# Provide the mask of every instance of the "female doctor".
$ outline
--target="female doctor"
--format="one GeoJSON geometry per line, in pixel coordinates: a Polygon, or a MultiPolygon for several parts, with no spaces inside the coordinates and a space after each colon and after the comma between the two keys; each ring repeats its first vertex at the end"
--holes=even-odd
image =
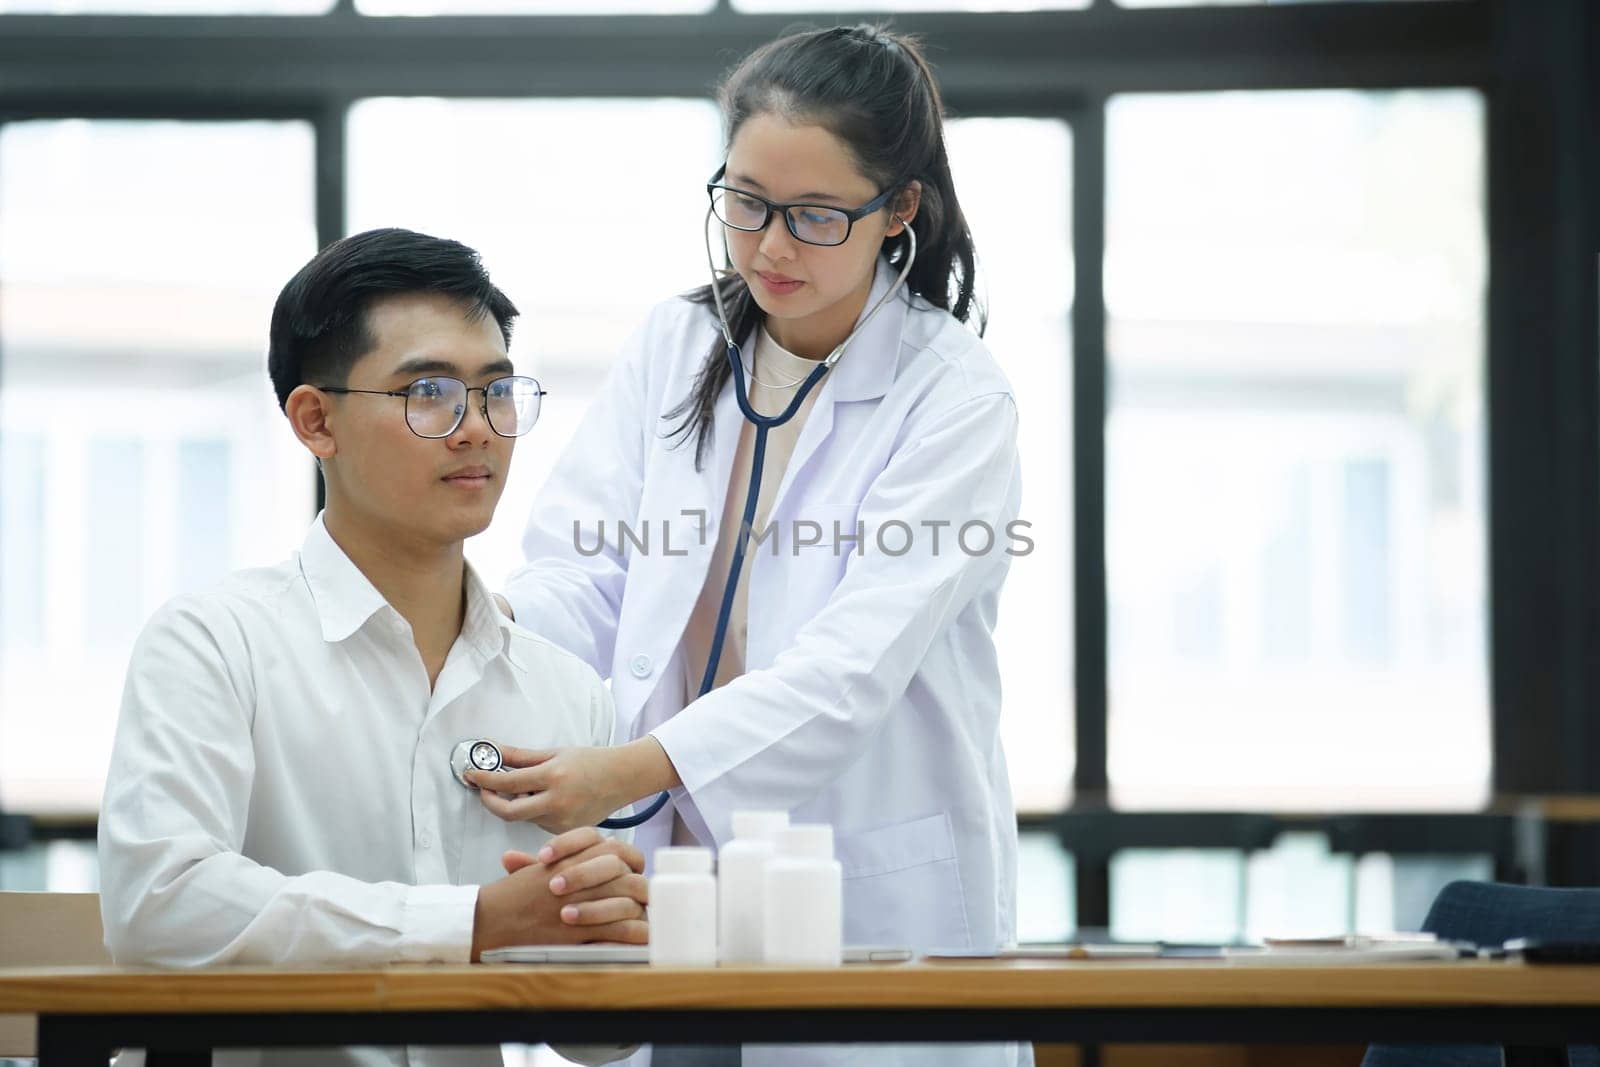
{"type": "MultiPolygon", "coordinates": [[[[974,329],[974,248],[948,169],[939,96],[928,65],[910,39],[867,26],[792,34],[756,50],[722,88],[727,160],[709,182],[713,285],[659,305],[632,339],[538,499],[525,536],[526,561],[505,590],[518,622],[578,654],[614,683],[617,747],[505,752],[507,771],[476,777],[491,811],[558,830],[600,821],[636,802],[647,813],[662,790],[671,797],[635,834],[646,855],[671,842],[718,846],[729,840],[735,810],[784,809],[795,821],[832,823],[844,870],[846,943],[991,947],[1014,940],[1016,821],[998,727],[1002,696],[992,632],[1020,499],[1014,402],[1007,380],[974,329]]],[[[921,1050],[914,1057],[883,1049],[871,1062],[1017,1063],[1016,1048],[921,1050]]],[[[631,248],[629,271],[649,265],[631,248]]]]}

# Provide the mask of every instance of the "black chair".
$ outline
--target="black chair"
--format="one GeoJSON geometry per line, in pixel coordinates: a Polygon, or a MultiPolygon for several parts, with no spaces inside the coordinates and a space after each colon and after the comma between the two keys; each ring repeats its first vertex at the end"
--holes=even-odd
{"type": "MultiPolygon", "coordinates": [[[[1422,927],[1443,939],[1467,941],[1486,946],[1497,946],[1513,938],[1576,942],[1600,942],[1600,889],[1551,889],[1465,881],[1448,884],[1435,900],[1422,927]]],[[[1501,1067],[1503,1050],[1494,1046],[1374,1046],[1369,1048],[1362,1067],[1501,1067]]],[[[1600,1047],[1574,1046],[1567,1050],[1571,1067],[1600,1067],[1600,1047]]]]}

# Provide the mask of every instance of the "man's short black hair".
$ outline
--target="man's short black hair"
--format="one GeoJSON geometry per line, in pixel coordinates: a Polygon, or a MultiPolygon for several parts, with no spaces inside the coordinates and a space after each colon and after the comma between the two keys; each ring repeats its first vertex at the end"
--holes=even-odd
{"type": "Polygon", "coordinates": [[[277,299],[271,319],[268,371],[281,408],[292,391],[301,384],[344,386],[355,363],[377,343],[366,325],[366,312],[373,301],[390,294],[439,293],[459,299],[472,315],[492,315],[508,347],[517,309],[491,281],[477,252],[458,242],[398,228],[375,229],[342,239],[325,247],[288,282],[277,299]]]}

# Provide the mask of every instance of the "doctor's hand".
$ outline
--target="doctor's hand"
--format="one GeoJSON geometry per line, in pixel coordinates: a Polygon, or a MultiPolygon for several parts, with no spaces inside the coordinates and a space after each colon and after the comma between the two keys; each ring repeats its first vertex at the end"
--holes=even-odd
{"type": "Polygon", "coordinates": [[[563,842],[563,847],[574,850],[562,860],[547,864],[523,853],[507,852],[502,860],[509,876],[481,888],[476,901],[470,958],[477,962],[485,949],[516,944],[574,944],[592,942],[648,943],[646,908],[649,888],[642,874],[643,856],[625,843],[602,841],[595,831],[580,831],[593,834],[593,843],[583,848],[584,841],[563,842]],[[559,879],[560,891],[551,890],[551,881],[559,879]]]}
{"type": "Polygon", "coordinates": [[[662,746],[648,736],[621,746],[532,750],[501,746],[504,769],[492,772],[469,770],[466,780],[478,787],[484,808],[506,821],[530,821],[553,834],[596,824],[634,801],[682,784],[662,746]]]}

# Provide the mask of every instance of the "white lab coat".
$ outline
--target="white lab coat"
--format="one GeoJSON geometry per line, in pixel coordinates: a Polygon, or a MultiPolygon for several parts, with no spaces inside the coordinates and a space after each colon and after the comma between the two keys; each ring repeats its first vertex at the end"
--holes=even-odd
{"type": "MultiPolygon", "coordinates": [[[[613,682],[618,742],[651,733],[663,744],[684,783],[665,810],[636,832],[647,857],[668,840],[674,806],[700,841],[717,847],[729,840],[734,810],[787,809],[795,821],[832,823],[845,877],[845,941],[913,947],[994,946],[1014,941],[1016,827],[999,729],[1000,683],[992,635],[1020,497],[1014,401],[1006,378],[979,338],[953,317],[918,298],[895,297],[877,314],[824,379],[770,511],[775,538],[750,556],[747,673],[683,709],[681,634],[706,578],[742,421],[731,382],[720,395],[704,471],[696,471],[693,442],[667,437],[677,421],[664,418],[687,395],[719,328],[711,311],[678,298],[658,306],[631,340],[537,500],[525,537],[526,564],[510,577],[507,594],[519,623],[577,653],[613,682]],[[955,544],[959,528],[976,520],[996,532],[993,549],[972,555],[955,544]],[[799,547],[794,520],[814,520],[825,532],[821,547],[799,547]],[[866,527],[860,553],[847,541],[834,553],[833,523],[848,536],[859,519],[866,527]],[[646,551],[616,534],[618,519],[651,538],[646,551]],[[595,553],[599,521],[605,520],[607,548],[595,553]],[[943,522],[936,550],[928,522],[943,522]],[[671,524],[670,546],[662,546],[661,523],[671,524]]],[[[746,1049],[744,1063],[1007,1064],[1032,1061],[1027,1047],[746,1049]]],[[[880,262],[868,309],[894,279],[880,262]]],[[[968,544],[982,550],[983,530],[974,526],[968,544]]]]}

